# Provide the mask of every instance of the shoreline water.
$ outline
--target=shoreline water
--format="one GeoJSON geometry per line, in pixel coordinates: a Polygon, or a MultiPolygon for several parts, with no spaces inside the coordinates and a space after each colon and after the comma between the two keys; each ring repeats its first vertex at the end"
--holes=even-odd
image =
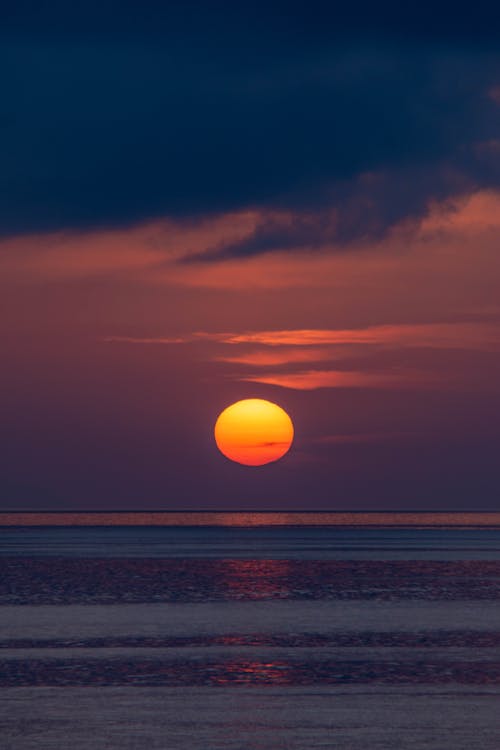
{"type": "Polygon", "coordinates": [[[251,511],[101,511],[75,512],[52,511],[22,511],[18,512],[0,512],[0,527],[21,526],[199,526],[319,526],[401,528],[500,528],[500,512],[489,511],[485,512],[407,511],[251,511]]]}

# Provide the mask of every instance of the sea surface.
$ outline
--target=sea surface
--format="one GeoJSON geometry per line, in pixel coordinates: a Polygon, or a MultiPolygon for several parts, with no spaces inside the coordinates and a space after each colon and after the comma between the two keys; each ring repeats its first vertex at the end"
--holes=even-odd
{"type": "Polygon", "coordinates": [[[500,531],[498,514],[447,518],[418,513],[404,524],[400,514],[386,514],[382,522],[361,523],[357,513],[341,522],[337,514],[318,514],[302,524],[297,516],[235,513],[184,515],[163,523],[118,525],[102,516],[102,525],[88,526],[47,516],[31,515],[22,527],[8,520],[0,530],[0,743],[1,750],[122,750],[391,750],[498,750],[500,745],[500,531]]]}

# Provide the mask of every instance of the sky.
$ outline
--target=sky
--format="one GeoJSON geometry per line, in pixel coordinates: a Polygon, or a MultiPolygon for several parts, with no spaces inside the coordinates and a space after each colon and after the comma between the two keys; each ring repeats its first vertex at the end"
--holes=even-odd
{"type": "Polygon", "coordinates": [[[219,509],[356,510],[496,510],[500,492],[500,10],[439,6],[432,11],[390,3],[251,2],[247,3],[90,0],[83,4],[20,1],[0,10],[1,101],[0,112],[0,508],[7,510],[219,509]],[[221,456],[212,433],[217,416],[227,405],[244,398],[266,398],[282,406],[293,419],[296,440],[282,460],[259,468],[241,466],[221,456]]]}

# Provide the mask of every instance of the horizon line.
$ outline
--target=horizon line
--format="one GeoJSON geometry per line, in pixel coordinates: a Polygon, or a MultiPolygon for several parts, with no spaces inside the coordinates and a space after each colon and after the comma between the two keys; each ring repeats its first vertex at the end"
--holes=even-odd
{"type": "Polygon", "coordinates": [[[406,509],[402,510],[390,509],[351,509],[345,508],[332,510],[328,509],[285,509],[281,508],[271,509],[257,509],[253,508],[235,509],[212,509],[177,509],[73,509],[69,510],[55,509],[46,510],[34,509],[21,510],[17,509],[0,510],[0,515],[45,514],[131,514],[135,513],[139,514],[170,513],[180,514],[187,513],[258,513],[263,514],[267,513],[308,514],[368,514],[372,513],[381,514],[465,514],[469,515],[478,514],[500,514],[500,509],[482,509],[478,510],[454,509],[406,509]]]}
{"type": "Polygon", "coordinates": [[[405,511],[309,511],[298,511],[156,511],[116,511],[80,512],[70,511],[56,512],[1,512],[0,517],[0,528],[59,527],[73,528],[110,527],[163,527],[167,528],[196,527],[274,527],[301,526],[305,527],[372,528],[500,528],[500,511],[479,512],[405,511]]]}

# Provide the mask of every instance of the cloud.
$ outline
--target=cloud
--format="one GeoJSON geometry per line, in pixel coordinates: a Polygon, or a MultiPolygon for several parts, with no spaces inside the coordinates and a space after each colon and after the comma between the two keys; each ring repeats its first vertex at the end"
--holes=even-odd
{"type": "Polygon", "coordinates": [[[253,349],[240,354],[225,354],[213,357],[217,361],[232,364],[239,364],[250,365],[256,367],[266,367],[293,363],[316,362],[332,359],[333,354],[330,350],[323,348],[299,348],[273,347],[271,350],[267,348],[253,349]]]}
{"type": "Polygon", "coordinates": [[[163,272],[184,255],[198,252],[202,249],[222,241],[236,241],[252,232],[257,220],[257,214],[250,212],[217,216],[195,224],[164,221],[142,224],[128,228],[86,231],[65,231],[22,235],[0,240],[0,269],[7,275],[37,279],[65,279],[132,274],[137,279],[141,272],[154,274],[161,278],[163,272]]]}
{"type": "MultiPolygon", "coordinates": [[[[246,259],[270,253],[299,252],[317,253],[326,250],[332,254],[364,250],[388,239],[393,230],[403,231],[408,237],[417,234],[431,211],[433,203],[468,194],[473,184],[457,173],[438,169],[429,169],[428,174],[390,173],[386,170],[358,175],[350,182],[340,181],[318,208],[296,206],[289,211],[261,210],[255,228],[247,235],[236,241],[226,240],[215,246],[179,259],[179,263],[188,265],[246,259]]],[[[479,159],[485,161],[497,156],[496,139],[477,145],[476,150],[479,159]]]]}
{"type": "Polygon", "coordinates": [[[500,330],[497,324],[477,319],[475,322],[440,323],[420,325],[390,325],[353,329],[316,329],[272,330],[241,332],[199,332],[177,337],[107,337],[107,342],[140,345],[205,345],[196,353],[198,358],[229,366],[224,377],[235,382],[249,382],[303,391],[324,388],[416,389],[421,390],[441,388],[445,385],[449,389],[460,384],[476,388],[474,370],[464,365],[463,354],[469,360],[471,351],[486,356],[500,353],[500,330]],[[353,369],[353,360],[362,361],[362,369],[353,369]],[[437,352],[446,352],[446,356],[438,357],[437,352]],[[305,363],[313,365],[306,369],[301,368],[305,363]],[[433,351],[432,357],[428,357],[428,349],[433,351]],[[335,360],[337,367],[330,366],[335,360]]]}
{"type": "Polygon", "coordinates": [[[187,264],[217,261],[233,258],[243,258],[270,252],[277,252],[287,249],[299,250],[308,249],[321,249],[325,244],[334,242],[338,237],[338,217],[334,211],[300,213],[268,211],[262,213],[254,230],[243,238],[235,242],[225,241],[219,245],[196,254],[184,256],[179,262],[187,264]]]}
{"type": "MultiPolygon", "coordinates": [[[[98,283],[112,306],[114,298],[130,299],[129,312],[132,316],[134,295],[158,300],[158,316],[144,321],[141,313],[135,313],[135,322],[99,331],[99,335],[128,335],[145,338],[179,336],[203,325],[220,335],[264,334],[271,320],[276,332],[286,329],[320,331],[307,346],[322,347],[317,336],[335,337],[330,347],[341,348],[338,331],[355,331],[357,337],[367,327],[371,338],[397,334],[376,329],[386,323],[428,323],[432,321],[498,323],[494,315],[486,322],[482,311],[496,309],[500,271],[498,262],[500,195],[489,191],[470,195],[466,200],[436,205],[412,233],[396,229],[383,242],[360,244],[356,252],[338,253],[327,247],[317,252],[275,253],[214,263],[179,265],[177,259],[251,234],[260,219],[257,211],[223,215],[199,223],[159,222],[118,230],[27,235],[0,241],[0,283],[11,295],[19,285],[37,288],[40,295],[47,284],[75,289],[98,283]],[[189,307],[182,315],[178,307],[182,298],[189,307]],[[201,307],[208,313],[199,319],[194,312],[201,307]],[[180,331],[171,325],[177,318],[180,331]],[[166,308],[171,310],[168,320],[164,317],[166,308]]],[[[494,330],[465,328],[440,331],[441,338],[454,336],[481,347],[496,334],[494,330]]],[[[221,356],[246,354],[259,346],[256,340],[244,349],[213,352],[221,356]]],[[[431,335],[426,330],[402,332],[408,340],[431,335]]],[[[368,345],[346,342],[343,348],[368,345]]],[[[437,338],[438,329],[433,329],[432,340],[437,338]]]]}
{"type": "MultiPolygon", "coordinates": [[[[458,348],[486,350],[497,350],[500,346],[500,331],[497,325],[482,323],[434,323],[422,325],[391,325],[371,327],[363,329],[340,330],[316,329],[253,332],[238,334],[218,334],[217,340],[232,344],[252,343],[265,344],[271,346],[294,345],[298,346],[321,345],[359,345],[409,347],[458,348]]],[[[195,334],[199,337],[210,337],[212,334],[195,334]]]]}
{"type": "Polygon", "coordinates": [[[404,5],[383,1],[376,6],[366,0],[362,0],[356,6],[340,5],[334,7],[319,0],[312,0],[306,5],[295,0],[255,0],[252,6],[229,5],[223,0],[213,0],[208,4],[199,0],[172,0],[167,4],[153,0],[89,0],[85,4],[69,5],[63,0],[52,0],[41,8],[29,0],[19,0],[14,4],[5,6],[1,12],[2,27],[12,33],[23,31],[73,34],[77,39],[91,31],[98,37],[120,32],[131,33],[152,43],[158,38],[172,42],[183,32],[189,42],[197,41],[217,48],[246,50],[253,47],[257,34],[262,42],[262,55],[268,55],[270,46],[283,54],[293,44],[298,52],[307,46],[342,40],[346,33],[375,34],[382,39],[392,35],[411,42],[416,39],[421,42],[437,39],[448,42],[460,41],[473,45],[480,44],[484,47],[494,44],[500,37],[499,27],[500,13],[494,4],[488,4],[481,8],[481,13],[471,14],[467,7],[455,6],[451,14],[446,4],[434,7],[431,24],[426,13],[416,15],[404,5]]]}
{"type": "Polygon", "coordinates": [[[286,347],[275,353],[260,349],[239,355],[219,355],[215,358],[221,361],[265,366],[285,362],[316,361],[331,358],[331,351],[324,347],[368,346],[410,348],[462,349],[484,351],[498,351],[500,347],[500,329],[495,323],[479,322],[437,323],[417,325],[402,324],[378,326],[356,329],[316,329],[272,330],[241,332],[197,332],[176,338],[139,338],[110,336],[106,340],[140,344],[159,344],[192,343],[198,341],[205,341],[226,345],[256,345],[270,347],[286,347]],[[305,351],[295,351],[289,347],[308,347],[305,351]]]}
{"type": "Polygon", "coordinates": [[[309,370],[289,373],[270,373],[263,375],[251,374],[237,378],[241,381],[273,385],[296,390],[316,390],[322,388],[373,388],[392,389],[405,388],[416,389],[437,384],[436,380],[423,373],[408,372],[375,372],[324,370],[309,370]]]}
{"type": "Polygon", "coordinates": [[[208,216],[258,210],[262,219],[247,237],[222,239],[206,249],[208,258],[244,258],[280,248],[344,246],[358,239],[380,237],[400,221],[425,215],[430,201],[500,185],[498,170],[476,147],[499,138],[500,114],[495,92],[500,80],[500,63],[493,24],[469,17],[467,23],[434,12],[430,29],[418,24],[413,16],[368,5],[355,13],[338,7],[309,9],[302,4],[241,4],[206,5],[147,3],[139,14],[131,1],[117,6],[109,1],[83,10],[58,2],[38,10],[6,10],[2,25],[2,65],[11,72],[2,97],[0,153],[0,231],[3,235],[119,227],[167,219],[190,224],[208,216]]]}

